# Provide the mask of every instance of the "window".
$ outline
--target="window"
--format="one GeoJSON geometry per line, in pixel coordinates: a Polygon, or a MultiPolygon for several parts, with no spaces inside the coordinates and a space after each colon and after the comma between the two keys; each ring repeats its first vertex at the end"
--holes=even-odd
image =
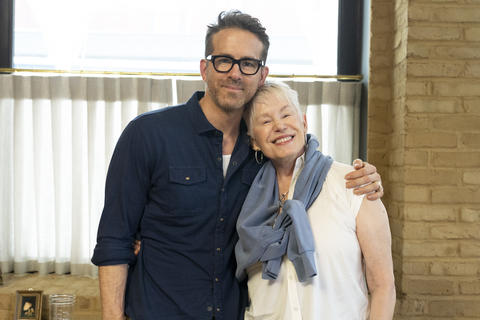
{"type": "Polygon", "coordinates": [[[43,69],[160,72],[187,73],[198,73],[200,57],[204,57],[204,38],[207,24],[214,23],[220,11],[238,9],[260,19],[270,37],[271,45],[267,63],[272,74],[315,74],[336,75],[338,0],[303,0],[292,2],[269,0],[222,0],[205,2],[186,0],[169,1],[147,0],[97,0],[15,0],[14,53],[13,68],[43,69]]]}

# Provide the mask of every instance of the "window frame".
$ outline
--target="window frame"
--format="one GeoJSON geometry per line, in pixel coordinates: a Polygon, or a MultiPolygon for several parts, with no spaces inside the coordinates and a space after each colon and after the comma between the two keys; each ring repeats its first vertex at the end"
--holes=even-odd
{"type": "Polygon", "coordinates": [[[0,68],[12,68],[13,64],[13,46],[14,6],[14,0],[0,0],[0,68]]]}

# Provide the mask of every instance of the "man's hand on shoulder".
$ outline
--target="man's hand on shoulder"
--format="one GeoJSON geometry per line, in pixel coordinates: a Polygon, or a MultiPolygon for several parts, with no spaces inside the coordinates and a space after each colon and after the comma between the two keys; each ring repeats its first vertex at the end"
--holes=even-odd
{"type": "Polygon", "coordinates": [[[384,193],[381,181],[381,176],[377,172],[376,167],[370,164],[359,159],[355,159],[353,163],[355,170],[349,173],[345,176],[347,188],[354,188],[354,193],[358,195],[366,194],[368,200],[376,200],[381,198],[384,194],[384,193]]]}

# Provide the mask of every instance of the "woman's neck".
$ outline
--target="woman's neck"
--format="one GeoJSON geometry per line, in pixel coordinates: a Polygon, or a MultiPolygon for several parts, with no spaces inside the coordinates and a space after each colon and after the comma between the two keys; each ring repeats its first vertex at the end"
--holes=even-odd
{"type": "Polygon", "coordinates": [[[274,161],[274,166],[276,171],[278,187],[279,187],[279,195],[281,198],[282,194],[288,194],[288,193],[292,179],[295,166],[295,161],[292,163],[287,163],[289,164],[283,163],[275,163],[274,161]]]}

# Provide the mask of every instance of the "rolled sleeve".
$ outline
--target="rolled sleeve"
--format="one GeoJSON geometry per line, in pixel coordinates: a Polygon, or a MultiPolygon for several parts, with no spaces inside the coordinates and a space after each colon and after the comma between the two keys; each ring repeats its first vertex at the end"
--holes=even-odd
{"type": "Polygon", "coordinates": [[[133,264],[136,258],[133,252],[133,242],[139,226],[148,197],[150,185],[149,153],[145,139],[141,133],[137,120],[133,120],[125,129],[118,141],[111,160],[107,175],[105,191],[105,203],[99,225],[97,237],[97,243],[93,253],[92,263],[98,266],[124,264],[133,264]]]}

